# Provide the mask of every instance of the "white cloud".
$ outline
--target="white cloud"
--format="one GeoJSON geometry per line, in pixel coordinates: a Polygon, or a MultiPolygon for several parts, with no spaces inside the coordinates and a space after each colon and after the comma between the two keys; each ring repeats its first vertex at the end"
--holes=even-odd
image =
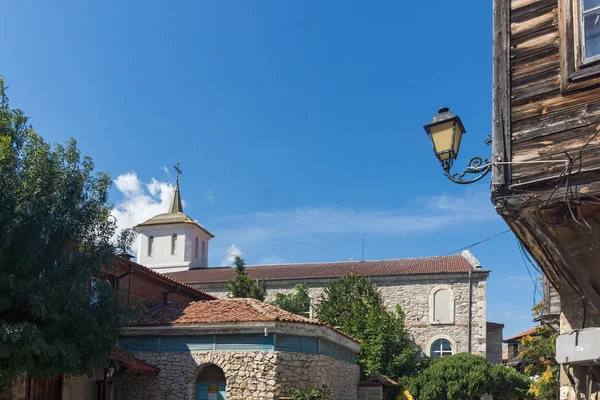
{"type": "MultiPolygon", "coordinates": [[[[115,181],[115,185],[122,195],[122,200],[116,203],[115,207],[112,211],[112,215],[116,218],[117,222],[118,231],[125,228],[130,228],[158,214],[167,212],[171,199],[174,188],[170,183],[157,181],[155,178],[147,185],[142,184],[135,173],[126,173],[117,177],[115,181]]],[[[134,253],[138,249],[133,249],[134,253]]]]}
{"type": "Polygon", "coordinates": [[[233,264],[236,255],[241,257],[242,253],[240,249],[234,244],[231,244],[227,249],[225,253],[225,259],[224,257],[221,263],[221,266],[230,266],[233,264]]]}
{"type": "Polygon", "coordinates": [[[141,190],[141,186],[136,174],[132,172],[124,174],[117,177],[115,184],[118,190],[122,192],[124,196],[131,196],[140,192],[141,190]]]}
{"type": "Polygon", "coordinates": [[[411,204],[403,208],[391,209],[358,209],[343,207],[302,207],[291,210],[280,210],[228,216],[219,219],[217,224],[226,228],[218,232],[219,237],[242,244],[253,244],[268,240],[287,239],[295,237],[308,237],[323,234],[357,234],[394,236],[434,232],[460,224],[476,223],[498,218],[488,199],[489,195],[481,196],[471,194],[464,197],[452,197],[442,193],[442,195],[417,199],[411,204]]]}
{"type": "Polygon", "coordinates": [[[169,169],[165,166],[162,166],[162,169],[169,178],[171,177],[171,173],[169,169]]]}

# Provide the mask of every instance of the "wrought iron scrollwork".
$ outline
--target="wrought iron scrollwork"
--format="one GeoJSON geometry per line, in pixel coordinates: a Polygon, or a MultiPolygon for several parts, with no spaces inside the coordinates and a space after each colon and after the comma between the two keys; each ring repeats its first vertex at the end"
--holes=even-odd
{"type": "MultiPolygon", "coordinates": [[[[453,182],[460,184],[468,184],[476,182],[480,180],[490,172],[492,168],[492,164],[490,160],[479,157],[472,157],[469,161],[465,170],[460,173],[451,174],[450,170],[453,164],[454,159],[446,160],[441,163],[444,170],[444,175],[453,182]],[[466,174],[473,175],[479,174],[479,175],[471,179],[464,180],[466,174]]],[[[489,135],[484,142],[486,145],[490,145],[492,140],[489,135]]]]}
{"type": "Polygon", "coordinates": [[[450,170],[452,166],[452,161],[444,161],[442,164],[445,176],[453,182],[460,184],[470,184],[479,181],[489,173],[492,167],[491,162],[485,158],[485,160],[480,157],[474,157],[470,159],[466,168],[463,172],[452,174],[450,170]],[[473,175],[480,174],[472,179],[463,179],[467,175],[473,175]]]}

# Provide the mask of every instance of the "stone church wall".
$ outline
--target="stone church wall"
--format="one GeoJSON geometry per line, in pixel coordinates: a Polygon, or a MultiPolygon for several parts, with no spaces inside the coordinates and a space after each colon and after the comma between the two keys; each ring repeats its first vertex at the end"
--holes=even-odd
{"type": "Polygon", "coordinates": [[[115,377],[116,400],[191,400],[195,398],[196,381],[202,365],[214,364],[223,369],[227,380],[226,387],[226,396],[228,400],[258,400],[273,399],[286,394],[293,388],[319,387],[326,385],[334,390],[334,400],[357,400],[357,387],[359,379],[359,368],[357,364],[333,359],[324,355],[280,352],[237,352],[233,351],[221,352],[175,352],[169,353],[135,352],[134,356],[149,363],[160,369],[158,376],[123,374],[115,377]]]}
{"type": "MultiPolygon", "coordinates": [[[[371,281],[380,289],[387,307],[392,310],[399,304],[404,310],[407,328],[416,344],[420,346],[428,356],[432,342],[441,338],[449,340],[453,346],[454,352],[468,352],[468,274],[457,274],[405,275],[400,276],[372,277],[371,281]],[[439,288],[451,289],[454,301],[454,323],[444,324],[435,323],[431,319],[432,293],[439,288]]],[[[472,353],[486,356],[487,333],[486,328],[486,281],[488,273],[484,271],[472,271],[472,353]]],[[[294,285],[301,282],[306,283],[309,289],[313,305],[318,303],[323,295],[323,290],[332,279],[310,279],[303,281],[289,280],[267,281],[267,302],[273,301],[276,293],[288,294],[293,290],[294,285]]],[[[228,292],[225,283],[215,283],[213,284],[197,284],[193,285],[219,298],[227,298],[228,292]]],[[[308,316],[313,317],[313,309],[308,316]]]]}

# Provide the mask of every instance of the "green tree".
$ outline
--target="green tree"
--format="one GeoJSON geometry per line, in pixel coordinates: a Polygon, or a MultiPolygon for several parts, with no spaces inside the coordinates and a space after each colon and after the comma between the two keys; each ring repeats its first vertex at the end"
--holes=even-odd
{"type": "Polygon", "coordinates": [[[245,271],[245,261],[240,256],[236,255],[234,260],[235,272],[235,277],[228,282],[228,288],[230,292],[230,296],[234,298],[253,298],[262,301],[265,299],[267,290],[266,281],[264,278],[257,281],[252,280],[245,271]]]}
{"type": "Polygon", "coordinates": [[[397,307],[395,312],[388,311],[385,307],[380,291],[364,276],[353,273],[330,283],[324,290],[324,298],[316,307],[317,316],[320,321],[328,323],[355,338],[362,340],[361,350],[358,355],[357,360],[361,368],[361,376],[367,377],[377,374],[384,374],[396,380],[403,376],[412,374],[417,372],[421,366],[419,358],[419,348],[412,342],[405,327],[404,314],[401,308],[397,307]]]}
{"type": "Polygon", "coordinates": [[[491,364],[483,357],[473,355],[466,353],[461,353],[455,355],[437,358],[431,361],[430,365],[421,373],[406,380],[407,389],[415,399],[424,400],[473,400],[487,394],[492,396],[494,400],[511,400],[526,395],[529,387],[529,379],[524,375],[498,364],[491,364]]]}
{"type": "Polygon", "coordinates": [[[107,356],[117,343],[117,328],[126,324],[128,313],[115,290],[98,275],[102,266],[111,267],[116,250],[111,240],[115,233],[115,222],[110,216],[111,207],[107,204],[108,192],[111,182],[109,175],[102,173],[94,173],[92,160],[87,157],[82,158],[73,138],[64,145],[51,146],[36,133],[21,110],[11,109],[5,91],[4,79],[0,78],[0,387],[8,384],[17,376],[25,372],[32,376],[56,377],[60,373],[77,375],[105,365],[107,356]]]}
{"type": "Polygon", "coordinates": [[[133,228],[128,228],[120,231],[115,242],[116,250],[118,255],[129,257],[132,252],[132,247],[136,237],[137,237],[137,233],[133,228]]]}
{"type": "Polygon", "coordinates": [[[296,284],[292,292],[288,294],[276,293],[275,295],[275,299],[272,304],[284,310],[303,316],[307,317],[310,309],[310,299],[309,290],[306,284],[300,283],[296,284]]]}
{"type": "Polygon", "coordinates": [[[531,384],[529,394],[539,399],[554,399],[556,396],[557,377],[559,372],[559,366],[555,358],[557,333],[554,329],[547,325],[541,325],[536,330],[536,334],[524,337],[521,342],[521,350],[518,356],[523,362],[525,366],[525,374],[529,376],[536,376],[537,377],[531,384]]]}

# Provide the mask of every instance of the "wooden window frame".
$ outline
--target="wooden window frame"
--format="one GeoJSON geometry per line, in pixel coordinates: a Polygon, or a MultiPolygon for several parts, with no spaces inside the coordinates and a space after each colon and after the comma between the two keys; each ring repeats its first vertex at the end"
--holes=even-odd
{"type": "Polygon", "coordinates": [[[561,67],[561,88],[563,93],[595,86],[600,84],[600,55],[584,61],[582,53],[582,14],[579,10],[582,5],[582,0],[559,0],[559,23],[561,67]]]}

